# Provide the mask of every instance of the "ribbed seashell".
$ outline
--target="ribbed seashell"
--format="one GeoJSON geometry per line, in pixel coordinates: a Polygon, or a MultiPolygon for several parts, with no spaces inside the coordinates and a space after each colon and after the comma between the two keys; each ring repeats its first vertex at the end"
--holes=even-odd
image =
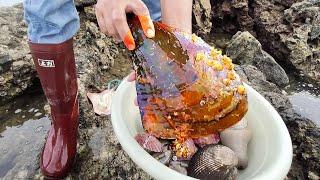
{"type": "Polygon", "coordinates": [[[221,145],[208,145],[202,149],[198,150],[198,152],[194,155],[189,163],[188,170],[188,175],[196,178],[206,180],[210,180],[214,179],[216,180],[235,179],[237,174],[237,170],[236,166],[238,162],[236,155],[231,149],[225,146],[221,145]]]}
{"type": "Polygon", "coordinates": [[[146,133],[140,133],[135,136],[135,139],[145,150],[153,152],[162,152],[162,148],[163,146],[162,144],[157,138],[150,134],[146,133]]]}
{"type": "Polygon", "coordinates": [[[220,140],[220,137],[218,133],[213,133],[215,134],[212,134],[205,136],[199,138],[193,139],[195,144],[202,148],[207,145],[213,144],[217,144],[220,140]]]}

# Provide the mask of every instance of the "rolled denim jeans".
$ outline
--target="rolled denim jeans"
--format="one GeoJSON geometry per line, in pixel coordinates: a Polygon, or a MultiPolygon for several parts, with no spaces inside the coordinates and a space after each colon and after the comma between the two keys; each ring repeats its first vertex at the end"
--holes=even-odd
{"type": "MultiPolygon", "coordinates": [[[[26,21],[28,25],[28,37],[30,41],[34,43],[51,44],[58,44],[63,42],[73,37],[77,32],[80,26],[78,14],[74,4],[74,0],[24,0],[23,4],[24,8],[24,16],[26,21]]],[[[149,9],[151,16],[154,21],[158,21],[161,20],[160,0],[143,0],[149,9]]]]}

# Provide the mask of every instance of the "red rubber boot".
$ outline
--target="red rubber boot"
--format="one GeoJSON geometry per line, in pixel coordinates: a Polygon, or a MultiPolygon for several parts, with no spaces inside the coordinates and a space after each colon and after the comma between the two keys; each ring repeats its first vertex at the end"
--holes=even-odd
{"type": "Polygon", "coordinates": [[[60,44],[43,44],[29,43],[30,50],[40,79],[43,90],[46,96],[51,108],[52,124],[41,156],[40,165],[41,170],[44,175],[49,178],[60,178],[65,176],[70,169],[74,161],[74,158],[76,154],[77,136],[78,121],[77,78],[74,55],[73,48],[73,40],[71,39],[60,44]]]}

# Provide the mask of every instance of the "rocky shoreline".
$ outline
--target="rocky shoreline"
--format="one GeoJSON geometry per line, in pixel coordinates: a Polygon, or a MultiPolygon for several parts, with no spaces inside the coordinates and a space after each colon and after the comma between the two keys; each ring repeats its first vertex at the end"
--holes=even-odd
{"type": "MultiPolygon", "coordinates": [[[[257,0],[252,1],[244,0],[240,2],[199,0],[194,2],[194,31],[212,44],[217,41],[210,37],[222,32],[232,38],[222,43],[215,43],[221,48],[237,63],[236,69],[245,82],[249,84],[265,97],[275,107],[282,117],[288,128],[292,139],[294,154],[292,166],[286,179],[319,179],[320,173],[320,129],[309,120],[301,117],[294,111],[282,88],[290,82],[285,70],[289,67],[293,71],[302,72],[319,82],[320,78],[320,22],[320,1],[314,0],[298,2],[299,1],[257,0]]],[[[122,45],[115,42],[110,38],[99,32],[92,6],[95,1],[76,1],[81,21],[81,28],[75,39],[75,54],[77,61],[80,104],[80,118],[77,159],[73,170],[67,178],[72,179],[104,179],[151,179],[151,177],[134,164],[122,149],[114,134],[109,118],[95,115],[91,105],[86,96],[87,91],[98,91],[106,88],[107,82],[114,79],[123,79],[131,70],[131,64],[122,45]]],[[[1,30],[0,41],[0,105],[21,94],[37,79],[27,44],[26,27],[23,21],[21,5],[13,7],[0,8],[0,26],[1,30]]],[[[25,178],[41,178],[39,171],[29,173],[25,178]]],[[[17,178],[14,173],[10,177],[5,175],[5,179],[17,178]]]]}

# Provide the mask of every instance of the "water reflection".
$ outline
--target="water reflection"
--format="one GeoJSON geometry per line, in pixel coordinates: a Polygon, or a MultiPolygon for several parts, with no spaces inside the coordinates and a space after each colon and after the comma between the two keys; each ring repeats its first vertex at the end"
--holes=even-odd
{"type": "Polygon", "coordinates": [[[289,92],[288,97],[295,111],[302,116],[309,119],[315,123],[319,128],[320,126],[320,113],[319,109],[320,105],[320,86],[319,82],[312,82],[302,78],[300,78],[299,81],[297,80],[291,82],[291,85],[286,88],[286,92],[287,90],[289,92]]]}
{"type": "Polygon", "coordinates": [[[29,177],[33,175],[38,166],[38,156],[40,152],[42,147],[48,130],[50,126],[50,122],[47,116],[36,120],[31,119],[26,121],[22,124],[17,126],[8,127],[1,133],[0,144],[0,178],[11,179],[24,178],[29,177]]]}
{"type": "Polygon", "coordinates": [[[50,125],[50,121],[48,117],[44,115],[45,98],[41,91],[35,91],[17,98],[10,102],[0,106],[0,179],[24,179],[33,177],[37,169],[38,169],[39,155],[43,146],[46,135],[50,125]]]}
{"type": "Polygon", "coordinates": [[[300,91],[302,92],[297,92],[290,95],[289,97],[290,101],[292,104],[295,111],[304,117],[305,117],[311,120],[319,127],[320,127],[320,113],[319,109],[320,105],[320,97],[318,96],[316,96],[307,91],[300,91]]]}

